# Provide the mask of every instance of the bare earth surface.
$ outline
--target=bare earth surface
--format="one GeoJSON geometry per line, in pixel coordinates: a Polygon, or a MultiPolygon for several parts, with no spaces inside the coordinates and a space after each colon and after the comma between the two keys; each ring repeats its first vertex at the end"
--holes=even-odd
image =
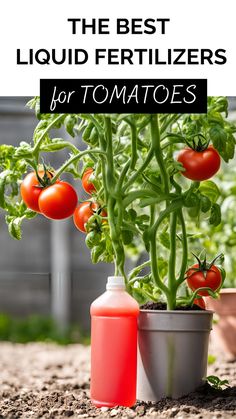
{"type": "MultiPolygon", "coordinates": [[[[0,418],[54,418],[58,419],[70,417],[75,418],[139,418],[196,418],[212,419],[221,418],[225,419],[236,417],[236,362],[228,361],[218,353],[216,362],[210,368],[208,373],[218,375],[221,379],[225,378],[229,380],[231,387],[223,391],[214,391],[207,386],[195,393],[177,400],[165,399],[156,404],[152,403],[147,404],[139,402],[131,409],[117,407],[113,409],[97,409],[92,406],[89,399],[89,366],[90,348],[80,345],[72,345],[65,347],[49,344],[29,344],[25,345],[6,343],[0,343],[0,418]]],[[[214,354],[213,349],[210,354],[214,354]]]]}

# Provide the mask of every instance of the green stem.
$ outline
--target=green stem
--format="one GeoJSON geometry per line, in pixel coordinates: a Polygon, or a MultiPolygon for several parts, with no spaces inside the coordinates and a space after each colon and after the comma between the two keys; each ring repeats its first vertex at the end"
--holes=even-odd
{"type": "Polygon", "coordinates": [[[141,265],[137,266],[130,272],[129,276],[129,280],[130,280],[138,275],[138,273],[142,271],[145,267],[150,266],[151,261],[149,260],[144,262],[141,265]]]}
{"type": "Polygon", "coordinates": [[[88,149],[78,154],[73,156],[62,165],[57,171],[51,182],[51,184],[55,183],[56,181],[59,177],[66,169],[69,165],[80,159],[82,157],[87,154],[95,154],[106,155],[106,153],[100,150],[96,149],[92,150],[88,149]]]}
{"type": "Polygon", "coordinates": [[[137,133],[135,120],[134,115],[133,115],[131,127],[131,140],[132,150],[130,166],[131,169],[134,170],[137,160],[137,133]]]}
{"type": "Polygon", "coordinates": [[[157,231],[160,225],[164,220],[167,217],[174,211],[178,210],[182,205],[182,201],[181,199],[179,200],[174,202],[169,205],[165,210],[161,212],[158,218],[155,223],[151,227],[149,232],[150,238],[151,262],[152,273],[154,281],[159,288],[164,292],[167,298],[167,301],[170,297],[170,292],[168,288],[163,283],[160,278],[158,270],[157,261],[156,241],[156,237],[157,231]]]}
{"type": "MultiPolygon", "coordinates": [[[[154,150],[155,157],[159,166],[161,175],[162,181],[164,185],[164,190],[167,195],[169,192],[169,178],[166,169],[163,157],[163,155],[160,143],[160,135],[158,119],[158,115],[154,114],[153,114],[151,118],[151,132],[152,146],[154,150]]],[[[168,201],[167,204],[168,206],[168,201]]]]}
{"type": "Polygon", "coordinates": [[[150,197],[157,198],[158,196],[158,194],[154,191],[146,189],[138,189],[140,190],[132,191],[124,198],[123,203],[124,207],[126,207],[131,204],[131,203],[137,199],[141,199],[145,197],[150,197]]]}
{"type": "Polygon", "coordinates": [[[182,209],[181,209],[178,214],[178,215],[182,230],[182,260],[180,272],[179,277],[177,281],[177,287],[182,283],[184,282],[185,278],[185,274],[187,266],[188,258],[188,245],[186,227],[185,222],[182,209]]]}
{"type": "Polygon", "coordinates": [[[99,144],[100,148],[102,151],[103,155],[99,156],[101,157],[101,162],[102,176],[104,191],[104,197],[106,203],[108,199],[108,193],[106,179],[106,156],[107,158],[106,149],[106,141],[105,141],[103,133],[102,133],[100,134],[99,135],[99,144]]]}
{"type": "Polygon", "coordinates": [[[172,123],[177,122],[178,118],[179,119],[181,115],[176,114],[172,115],[168,120],[168,117],[166,122],[162,124],[160,131],[161,135],[162,134],[165,132],[169,125],[174,124],[172,123]]]}
{"type": "Polygon", "coordinates": [[[108,211],[108,218],[112,243],[115,255],[114,262],[115,266],[115,270],[114,274],[115,276],[119,275],[119,271],[118,264],[119,254],[117,254],[117,235],[115,221],[114,216],[114,212],[115,200],[110,195],[108,198],[108,207],[107,205],[108,211]]]}
{"type": "Polygon", "coordinates": [[[159,274],[157,262],[157,258],[156,239],[156,234],[153,233],[150,237],[150,249],[151,263],[151,267],[152,277],[156,286],[165,293],[165,294],[168,300],[169,295],[169,291],[165,284],[162,281],[159,274]]]}
{"type": "Polygon", "coordinates": [[[112,126],[110,117],[105,117],[105,129],[106,147],[107,159],[106,182],[108,193],[108,218],[110,229],[112,243],[115,255],[115,275],[121,273],[124,277],[127,285],[127,278],[124,271],[124,266],[125,260],[124,249],[123,244],[121,238],[121,226],[123,218],[123,208],[122,204],[121,195],[114,197],[115,185],[114,165],[113,156],[112,131],[112,126]],[[117,210],[117,221],[115,218],[115,207],[117,210]]]}
{"type": "Polygon", "coordinates": [[[61,114],[51,122],[43,132],[42,134],[35,145],[33,150],[33,154],[37,155],[37,154],[39,151],[40,145],[48,131],[61,119],[64,117],[64,114],[61,114]]]}
{"type": "Polygon", "coordinates": [[[177,217],[177,213],[173,212],[170,217],[170,250],[168,268],[168,286],[170,293],[167,303],[167,307],[170,311],[171,310],[175,309],[176,301],[176,280],[175,276],[176,254],[176,237],[177,217]]]}
{"type": "Polygon", "coordinates": [[[138,177],[139,175],[143,173],[143,172],[146,168],[152,159],[154,154],[154,152],[152,148],[149,151],[145,160],[138,170],[134,173],[124,186],[122,192],[124,193],[128,187],[132,185],[138,177]]]}
{"type": "Polygon", "coordinates": [[[114,185],[115,181],[114,176],[114,169],[113,154],[112,133],[112,125],[110,117],[105,117],[105,133],[106,143],[107,163],[106,182],[108,189],[109,194],[113,194],[114,190],[114,185]]]}
{"type": "Polygon", "coordinates": [[[132,145],[131,157],[124,166],[119,178],[117,186],[117,191],[120,191],[122,187],[125,177],[129,169],[129,168],[134,170],[137,160],[137,130],[135,122],[135,121],[134,117],[131,123],[127,117],[126,122],[130,125],[131,131],[131,147],[132,145]]]}
{"type": "Polygon", "coordinates": [[[123,169],[120,175],[117,186],[116,190],[119,191],[121,190],[125,177],[130,167],[130,164],[131,160],[128,160],[124,167],[123,168],[123,169]]]}

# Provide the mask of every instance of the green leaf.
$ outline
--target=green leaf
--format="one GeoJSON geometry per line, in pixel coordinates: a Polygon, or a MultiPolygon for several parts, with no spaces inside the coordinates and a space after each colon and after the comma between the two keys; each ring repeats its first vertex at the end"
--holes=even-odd
{"type": "Polygon", "coordinates": [[[159,257],[158,260],[158,267],[159,273],[162,279],[164,279],[166,277],[168,270],[168,264],[167,260],[161,257],[159,257]]]}
{"type": "Polygon", "coordinates": [[[93,247],[92,252],[91,250],[91,255],[92,263],[96,264],[97,263],[101,260],[102,260],[101,257],[104,252],[105,248],[105,242],[103,241],[98,245],[93,247]]]}
{"type": "Polygon", "coordinates": [[[24,218],[25,217],[20,217],[6,216],[6,221],[8,225],[8,230],[11,237],[17,240],[19,240],[22,238],[21,225],[24,218]]]}
{"type": "Polygon", "coordinates": [[[227,134],[225,130],[219,124],[215,124],[214,126],[210,128],[209,133],[209,135],[213,144],[216,149],[220,152],[224,150],[226,146],[227,134]]]}
{"type": "Polygon", "coordinates": [[[207,376],[206,379],[212,386],[214,388],[218,390],[222,389],[223,386],[229,387],[229,381],[225,379],[226,380],[221,380],[218,376],[210,375],[211,376],[207,376]]]}
{"type": "Polygon", "coordinates": [[[101,240],[101,233],[96,231],[91,231],[86,235],[86,239],[85,239],[87,247],[90,249],[91,249],[95,246],[99,244],[101,240]]]}
{"type": "Polygon", "coordinates": [[[38,215],[37,212],[32,211],[32,210],[27,208],[24,212],[24,214],[25,218],[29,219],[33,219],[34,218],[38,215]]]}
{"type": "Polygon", "coordinates": [[[22,141],[21,143],[20,141],[20,146],[15,149],[15,152],[14,157],[18,159],[22,158],[26,159],[28,158],[32,158],[32,155],[33,149],[29,143],[22,141]]]}
{"type": "Polygon", "coordinates": [[[162,202],[166,200],[170,200],[176,197],[176,194],[175,194],[169,193],[171,194],[162,194],[156,197],[143,198],[140,202],[140,207],[143,208],[150,205],[155,204],[161,203],[162,202]]]}
{"type": "Polygon", "coordinates": [[[209,223],[215,226],[218,226],[221,222],[221,209],[219,205],[215,203],[216,204],[213,204],[211,208],[211,212],[209,220],[209,223]]]}
{"type": "Polygon", "coordinates": [[[71,137],[75,137],[74,128],[78,121],[78,116],[76,115],[71,114],[71,115],[66,116],[65,121],[64,119],[64,124],[67,132],[69,133],[71,137]]]}
{"type": "Polygon", "coordinates": [[[189,192],[191,193],[187,193],[184,197],[184,203],[185,207],[190,208],[199,206],[199,198],[198,194],[191,191],[189,192]]]}
{"type": "Polygon", "coordinates": [[[6,205],[5,198],[5,192],[6,180],[9,173],[12,173],[9,171],[5,171],[1,173],[0,174],[0,207],[4,209],[6,205]]]}
{"type": "Polygon", "coordinates": [[[92,122],[89,122],[85,129],[84,128],[83,136],[82,134],[83,141],[90,143],[89,142],[90,137],[93,127],[94,129],[94,126],[92,122]]]}
{"type": "Polygon", "coordinates": [[[204,195],[208,197],[212,203],[216,203],[220,195],[220,192],[218,187],[214,182],[210,180],[202,181],[199,187],[199,191],[204,195]]]}
{"type": "Polygon", "coordinates": [[[129,230],[122,230],[122,238],[123,242],[125,245],[129,245],[132,242],[133,238],[133,233],[129,230]]]}
{"type": "Polygon", "coordinates": [[[146,303],[150,298],[142,289],[133,287],[135,288],[131,288],[131,292],[133,297],[137,300],[140,305],[142,305],[146,303]]]}
{"type": "Polygon", "coordinates": [[[48,143],[42,145],[40,149],[41,151],[46,152],[53,152],[61,150],[67,147],[72,147],[72,144],[60,138],[53,138],[55,139],[51,139],[48,143]]]}
{"type": "Polygon", "coordinates": [[[170,249],[170,240],[169,233],[165,231],[161,232],[158,236],[158,238],[160,242],[166,249],[170,249]]]}
{"type": "Polygon", "coordinates": [[[137,213],[134,209],[130,208],[128,211],[128,215],[131,220],[134,221],[136,219],[137,215],[137,213]]]}
{"type": "Polygon", "coordinates": [[[0,163],[4,163],[3,164],[9,159],[13,159],[12,158],[14,154],[15,150],[14,146],[3,144],[1,145],[0,146],[0,163]]]}
{"type": "Polygon", "coordinates": [[[219,153],[227,164],[230,159],[233,159],[235,151],[235,140],[234,136],[230,133],[231,134],[228,134],[226,145],[224,149],[219,153]]]}
{"type": "Polygon", "coordinates": [[[200,207],[202,212],[205,213],[209,211],[211,207],[211,200],[206,196],[201,194],[200,197],[200,207]]]}

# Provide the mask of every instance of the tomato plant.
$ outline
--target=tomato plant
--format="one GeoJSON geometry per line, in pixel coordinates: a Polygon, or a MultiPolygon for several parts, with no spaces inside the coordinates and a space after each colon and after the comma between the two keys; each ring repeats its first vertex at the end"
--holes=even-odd
{"type": "MultiPolygon", "coordinates": [[[[203,226],[210,225],[216,229],[221,227],[221,198],[222,192],[213,177],[220,165],[220,159],[227,164],[234,156],[236,127],[227,118],[227,99],[222,97],[208,97],[208,113],[198,115],[180,114],[39,114],[39,98],[33,98],[29,105],[34,108],[39,121],[34,133],[32,143],[23,142],[17,147],[0,145],[0,205],[6,213],[6,220],[11,235],[15,238],[20,239],[22,221],[37,215],[19,199],[19,185],[29,168],[35,171],[41,161],[42,154],[68,150],[68,157],[61,166],[56,169],[50,184],[41,193],[39,199],[39,210],[47,216],[55,216],[53,202],[54,196],[59,200],[60,180],[66,172],[73,176],[79,183],[81,178],[86,191],[91,194],[94,202],[99,202],[100,208],[106,208],[106,216],[87,203],[81,204],[75,211],[74,220],[82,231],[86,230],[85,240],[94,263],[101,261],[114,263],[114,275],[124,275],[128,292],[135,296],[140,303],[150,300],[156,301],[161,299],[166,301],[168,309],[173,309],[182,303],[190,304],[201,295],[200,279],[203,274],[205,292],[215,295],[223,281],[222,270],[217,264],[215,271],[195,272],[187,280],[198,279],[192,287],[193,291],[184,295],[183,290],[186,284],[186,274],[192,265],[189,246],[195,253],[199,240],[195,237],[193,225],[198,230],[203,226]],[[74,138],[73,143],[62,138],[52,138],[51,133],[63,126],[72,137],[82,136],[83,146],[80,151],[79,143],[74,138]],[[125,262],[128,255],[138,255],[144,252],[146,260],[128,273],[125,262]],[[221,282],[217,281],[221,275],[221,282]]],[[[76,199],[67,199],[65,203],[72,202],[71,211],[76,199]]]]}
{"type": "Polygon", "coordinates": [[[93,169],[91,168],[90,168],[86,170],[85,171],[82,177],[82,185],[84,190],[89,194],[91,194],[96,191],[96,189],[94,185],[91,181],[90,179],[93,173],[93,169]]]}

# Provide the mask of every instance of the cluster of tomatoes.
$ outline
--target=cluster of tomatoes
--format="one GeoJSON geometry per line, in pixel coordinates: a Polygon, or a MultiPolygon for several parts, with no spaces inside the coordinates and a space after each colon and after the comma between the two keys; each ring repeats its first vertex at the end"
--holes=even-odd
{"type": "MultiPolygon", "coordinates": [[[[219,154],[211,144],[210,146],[193,148],[187,147],[180,152],[177,159],[182,164],[184,171],[181,172],[183,176],[194,181],[202,181],[207,180],[216,174],[220,167],[221,161],[219,154]]],[[[219,268],[213,264],[209,265],[203,264],[199,261],[198,263],[193,265],[186,273],[188,286],[193,292],[200,288],[209,288],[213,291],[217,291],[222,285],[222,276],[219,268]]],[[[205,309],[205,300],[201,297],[199,297],[194,300],[194,304],[198,305],[203,309],[205,309]]],[[[198,296],[208,296],[209,294],[208,290],[202,290],[198,292],[198,296]]]]}
{"type": "MultiPolygon", "coordinates": [[[[78,199],[76,191],[70,183],[57,179],[54,184],[51,182],[53,178],[53,173],[48,170],[39,170],[38,173],[30,172],[23,180],[20,188],[21,196],[27,207],[41,214],[50,219],[59,220],[73,216],[74,222],[77,228],[82,232],[86,232],[86,224],[91,216],[101,210],[99,206],[96,202],[86,201],[78,204],[78,199]]],[[[82,178],[82,184],[84,189],[88,194],[92,194],[96,190],[94,185],[90,180],[93,171],[92,167],[84,171],[82,178]]],[[[104,209],[101,214],[103,217],[107,215],[104,209]]]]}

